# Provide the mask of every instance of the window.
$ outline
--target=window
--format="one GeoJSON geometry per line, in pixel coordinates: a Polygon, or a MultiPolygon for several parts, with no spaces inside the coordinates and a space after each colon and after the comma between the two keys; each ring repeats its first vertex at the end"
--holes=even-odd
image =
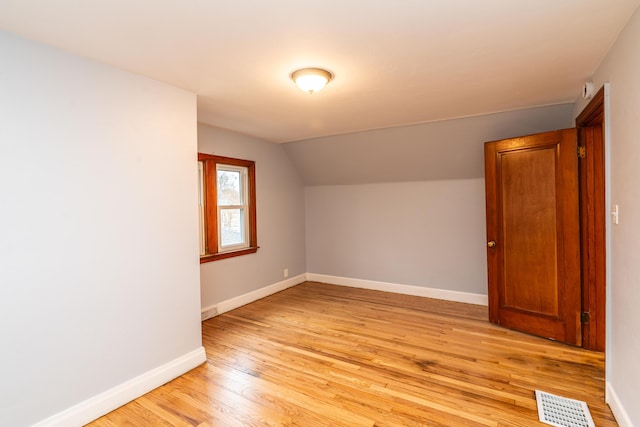
{"type": "Polygon", "coordinates": [[[201,263],[242,255],[253,253],[257,251],[255,187],[255,162],[251,161],[198,153],[199,179],[200,255],[201,263]]]}

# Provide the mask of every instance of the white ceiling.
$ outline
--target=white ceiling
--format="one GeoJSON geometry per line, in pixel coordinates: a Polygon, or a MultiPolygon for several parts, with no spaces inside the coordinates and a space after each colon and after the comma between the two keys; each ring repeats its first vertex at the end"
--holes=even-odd
{"type": "Polygon", "coordinates": [[[277,142],[284,142],[336,134],[573,101],[639,4],[640,0],[330,0],[319,1],[289,0],[0,0],[0,28],[197,93],[199,121],[277,142]],[[323,91],[310,96],[298,90],[288,76],[296,69],[311,66],[328,68],[336,77],[323,91]]]}

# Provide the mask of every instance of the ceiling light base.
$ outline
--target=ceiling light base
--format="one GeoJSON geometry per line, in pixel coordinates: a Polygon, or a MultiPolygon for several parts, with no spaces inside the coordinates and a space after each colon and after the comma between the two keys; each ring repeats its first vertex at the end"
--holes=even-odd
{"type": "Polygon", "coordinates": [[[332,73],[326,70],[318,68],[306,68],[294,71],[291,75],[291,78],[301,90],[310,94],[320,91],[327,83],[333,79],[332,73]]]}

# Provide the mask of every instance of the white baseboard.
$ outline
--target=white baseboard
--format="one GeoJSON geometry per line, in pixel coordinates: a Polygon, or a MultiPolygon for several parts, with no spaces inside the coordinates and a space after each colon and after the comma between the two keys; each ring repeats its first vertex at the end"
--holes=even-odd
{"type": "Polygon", "coordinates": [[[617,422],[620,427],[633,427],[634,425],[624,407],[618,397],[613,387],[610,382],[606,382],[606,402],[608,403],[617,422]]]}
{"type": "Polygon", "coordinates": [[[259,289],[233,298],[219,303],[202,308],[202,320],[216,316],[240,307],[291,287],[306,281],[306,274],[302,274],[268,286],[259,289]]]}
{"type": "Polygon", "coordinates": [[[469,293],[417,286],[374,281],[341,277],[311,273],[306,273],[306,280],[345,286],[403,294],[473,304],[480,305],[488,305],[488,295],[469,293]]]}
{"type": "Polygon", "coordinates": [[[216,304],[201,308],[201,316],[203,321],[263,298],[301,283],[307,280],[345,286],[404,294],[481,305],[488,305],[487,295],[469,293],[416,286],[373,281],[326,275],[311,273],[306,273],[288,279],[216,304]]]}
{"type": "Polygon", "coordinates": [[[37,423],[32,427],[75,427],[86,424],[170,381],[207,361],[204,347],[199,348],[172,361],[132,379],[37,423]]]}

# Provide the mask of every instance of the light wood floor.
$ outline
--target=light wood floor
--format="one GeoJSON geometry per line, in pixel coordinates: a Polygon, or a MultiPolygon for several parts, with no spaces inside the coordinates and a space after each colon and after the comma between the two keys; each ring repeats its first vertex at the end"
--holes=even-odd
{"type": "Polygon", "coordinates": [[[487,322],[487,308],[483,307],[316,283],[307,282],[202,323],[208,362],[181,377],[95,421],[92,426],[381,426],[539,426],[534,391],[538,389],[587,402],[597,427],[617,425],[604,401],[604,355],[499,328],[487,322]]]}

